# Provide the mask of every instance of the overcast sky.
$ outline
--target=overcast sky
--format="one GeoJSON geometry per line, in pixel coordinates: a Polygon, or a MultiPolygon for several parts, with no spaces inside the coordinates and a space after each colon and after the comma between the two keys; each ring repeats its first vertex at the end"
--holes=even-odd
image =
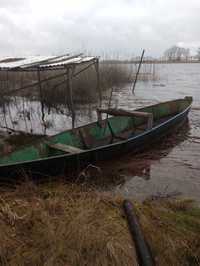
{"type": "Polygon", "coordinates": [[[148,55],[157,56],[162,55],[163,51],[174,44],[191,48],[193,52],[200,46],[200,0],[92,0],[0,0],[0,56],[33,55],[61,54],[67,52],[88,51],[96,55],[110,54],[111,55],[137,55],[141,53],[143,47],[148,55]]]}

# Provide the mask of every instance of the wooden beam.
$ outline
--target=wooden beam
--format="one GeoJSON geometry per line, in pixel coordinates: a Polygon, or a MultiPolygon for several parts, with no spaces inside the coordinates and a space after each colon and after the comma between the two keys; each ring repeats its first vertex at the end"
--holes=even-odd
{"type": "Polygon", "coordinates": [[[12,93],[18,92],[22,90],[23,90],[33,87],[38,86],[43,83],[57,78],[62,77],[65,75],[66,75],[66,73],[63,73],[53,76],[50,77],[42,80],[39,81],[41,82],[35,82],[31,84],[23,86],[20,88],[9,91],[4,93],[4,97],[6,95],[14,94],[12,93]]]}
{"type": "Polygon", "coordinates": [[[110,108],[106,109],[99,108],[97,109],[99,113],[104,113],[115,116],[133,116],[146,117],[150,117],[148,116],[153,114],[152,113],[136,111],[132,111],[121,109],[110,108]]]}
{"type": "MultiPolygon", "coordinates": [[[[86,67],[75,73],[74,73],[73,77],[75,77],[81,73],[82,72],[86,70],[95,64],[94,63],[93,61],[92,63],[86,66],[86,67]]],[[[86,63],[85,62],[85,64],[86,64],[86,63]]]]}
{"type": "MultiPolygon", "coordinates": [[[[37,86],[39,86],[39,82],[34,82],[34,83],[20,87],[20,88],[12,90],[5,92],[4,91],[4,96],[7,95],[9,96],[10,95],[14,93],[16,93],[22,90],[28,89],[37,86]]],[[[57,74],[57,75],[46,78],[42,80],[40,80],[40,84],[56,79],[62,77],[66,75],[65,71],[64,73],[57,74]]],[[[40,73],[41,71],[58,70],[63,70],[67,68],[74,68],[70,65],[66,66],[62,66],[62,69],[58,68],[52,68],[46,69],[40,68],[40,73]]],[[[73,78],[74,77],[78,75],[82,72],[89,68],[90,67],[95,63],[93,62],[87,66],[83,69],[78,72],[73,74],[73,78]]],[[[65,81],[63,81],[55,85],[55,89],[58,86],[62,85],[65,81]]],[[[36,70],[34,69],[33,69],[29,71],[31,71],[31,72],[36,70]]],[[[27,71],[25,70],[19,70],[22,71],[27,71]]],[[[81,64],[85,64],[87,63],[83,63],[81,64]]]]}
{"type": "MultiPolygon", "coordinates": [[[[90,64],[84,68],[77,72],[73,74],[73,78],[77,76],[81,73],[89,68],[94,65],[94,62],[90,64]]],[[[66,80],[62,81],[58,83],[54,86],[53,85],[52,89],[55,89],[60,86],[64,84],[65,82],[66,84],[66,80]]]]}
{"type": "Polygon", "coordinates": [[[73,99],[73,87],[72,78],[73,80],[74,67],[73,70],[70,66],[70,68],[67,68],[67,88],[69,95],[69,101],[70,109],[72,117],[72,128],[76,127],[75,126],[75,111],[73,99]]]}
{"type": "Polygon", "coordinates": [[[101,114],[104,113],[109,114],[107,115],[117,116],[121,116],[138,117],[142,117],[148,119],[147,121],[148,121],[147,125],[147,129],[151,129],[153,125],[153,115],[152,113],[136,111],[130,111],[122,109],[116,109],[112,108],[106,109],[97,108],[97,116],[99,120],[100,124],[101,124],[102,119],[101,114]]]}
{"type": "Polygon", "coordinates": [[[51,143],[53,144],[47,144],[50,148],[62,151],[68,153],[73,153],[71,154],[83,152],[83,150],[76,147],[60,143],[55,143],[57,144],[51,143]]]}

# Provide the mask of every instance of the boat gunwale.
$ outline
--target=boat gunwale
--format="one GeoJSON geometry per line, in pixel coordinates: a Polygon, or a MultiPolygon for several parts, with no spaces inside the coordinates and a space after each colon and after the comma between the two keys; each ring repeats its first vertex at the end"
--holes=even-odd
{"type": "MultiPolygon", "coordinates": [[[[117,141],[119,142],[104,145],[90,149],[84,150],[82,152],[74,154],[64,154],[47,157],[39,159],[37,159],[26,161],[19,162],[6,164],[1,164],[0,167],[1,168],[5,167],[21,165],[25,165],[36,162],[40,162],[49,160],[53,159],[66,158],[75,156],[73,157],[75,157],[79,155],[80,154],[84,154],[90,152],[106,149],[106,148],[115,146],[131,142],[132,141],[148,134],[165,125],[171,121],[176,119],[178,117],[187,112],[191,109],[192,104],[192,100],[190,104],[190,105],[182,111],[163,122],[155,126],[150,129],[145,130],[145,131],[140,133],[137,135],[132,137],[125,140],[117,141]]],[[[173,100],[169,101],[163,102],[160,103],[148,106],[147,107],[153,107],[163,103],[163,104],[173,102],[173,100]]],[[[54,137],[67,131],[69,130],[65,130],[53,136],[51,136],[48,138],[54,137]]],[[[143,108],[135,109],[135,112],[145,108],[147,108],[146,107],[141,107],[143,108]]],[[[182,98],[174,100],[174,101],[181,100],[185,100],[185,98],[181,99],[182,98]]],[[[86,125],[91,125],[96,123],[97,122],[93,122],[89,124],[86,125]]],[[[84,127],[85,126],[81,126],[76,128],[77,129],[84,127]]]]}

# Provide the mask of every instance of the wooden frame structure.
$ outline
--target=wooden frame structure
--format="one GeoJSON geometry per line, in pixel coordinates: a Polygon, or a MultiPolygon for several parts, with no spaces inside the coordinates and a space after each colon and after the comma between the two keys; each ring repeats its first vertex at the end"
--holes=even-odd
{"type": "Polygon", "coordinates": [[[37,71],[37,82],[32,83],[21,87],[16,89],[10,90],[3,94],[9,96],[16,92],[28,89],[33,87],[38,86],[41,103],[42,119],[44,122],[44,108],[42,90],[42,85],[46,82],[62,77],[65,77],[65,80],[57,84],[51,89],[55,89],[60,86],[66,83],[68,89],[69,95],[69,101],[70,107],[72,114],[72,129],[75,125],[75,112],[73,100],[73,78],[89,68],[94,65],[97,77],[97,83],[96,88],[99,94],[100,106],[102,101],[102,94],[99,81],[99,58],[90,56],[83,56],[83,54],[79,54],[71,56],[68,54],[64,55],[58,56],[33,56],[25,58],[6,58],[0,61],[0,71],[17,71],[22,72],[32,71],[30,72],[37,71]],[[41,80],[41,72],[46,70],[50,71],[61,70],[67,70],[63,73],[57,74],[41,80]],[[76,72],[76,67],[81,65],[84,67],[80,70],[76,72]]]}

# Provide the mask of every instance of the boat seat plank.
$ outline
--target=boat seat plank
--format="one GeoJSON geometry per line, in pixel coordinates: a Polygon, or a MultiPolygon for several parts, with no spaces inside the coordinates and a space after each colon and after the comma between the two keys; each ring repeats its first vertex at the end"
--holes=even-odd
{"type": "Polygon", "coordinates": [[[153,125],[153,113],[149,112],[139,111],[132,111],[121,109],[109,108],[107,109],[97,108],[97,115],[99,123],[101,124],[102,120],[102,118],[101,114],[104,113],[109,114],[107,115],[120,116],[138,117],[139,117],[147,119],[147,129],[151,129],[153,125]]]}
{"type": "Polygon", "coordinates": [[[83,152],[83,150],[76,147],[60,143],[55,143],[57,144],[52,143],[47,145],[49,146],[49,147],[53,149],[59,150],[64,152],[73,154],[83,152]]]}
{"type": "Polygon", "coordinates": [[[110,108],[108,109],[97,108],[97,113],[100,113],[98,114],[104,113],[115,116],[132,116],[143,117],[147,117],[152,116],[152,113],[141,111],[132,111],[121,109],[110,108]]]}

